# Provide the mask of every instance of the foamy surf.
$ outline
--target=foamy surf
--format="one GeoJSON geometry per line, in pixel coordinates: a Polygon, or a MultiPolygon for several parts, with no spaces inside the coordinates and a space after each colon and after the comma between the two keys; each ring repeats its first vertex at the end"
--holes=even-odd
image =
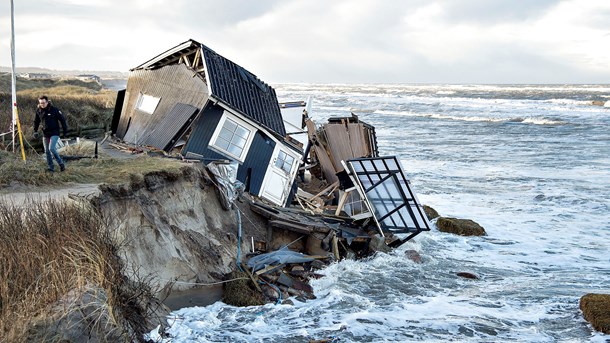
{"type": "Polygon", "coordinates": [[[295,306],[285,305],[238,308],[219,303],[200,308],[187,308],[173,312],[168,319],[170,337],[163,337],[152,331],[151,338],[165,342],[304,342],[316,339],[333,339],[337,342],[608,342],[610,336],[595,332],[583,318],[578,306],[579,298],[586,293],[610,293],[610,226],[607,215],[610,210],[610,162],[608,158],[610,117],[607,107],[589,105],[591,99],[606,96],[610,91],[607,85],[299,85],[279,85],[276,89],[281,101],[302,100],[314,95],[311,115],[320,125],[329,117],[355,113],[362,120],[375,126],[381,154],[399,156],[422,202],[436,208],[442,215],[473,219],[484,226],[489,235],[482,237],[462,237],[434,231],[423,233],[396,251],[361,261],[345,261],[332,265],[324,271],[325,277],[312,282],[317,299],[305,303],[294,300],[295,306]],[[422,261],[421,265],[410,260],[404,254],[409,249],[419,251],[422,261]],[[469,272],[479,276],[478,280],[459,278],[457,272],[469,272]]]}

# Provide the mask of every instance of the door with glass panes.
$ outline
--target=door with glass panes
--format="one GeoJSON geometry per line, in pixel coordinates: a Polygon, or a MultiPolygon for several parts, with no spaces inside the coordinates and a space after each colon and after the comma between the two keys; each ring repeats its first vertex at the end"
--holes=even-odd
{"type": "Polygon", "coordinates": [[[283,206],[290,192],[291,181],[293,180],[296,171],[297,161],[296,156],[290,154],[287,150],[282,148],[281,144],[277,144],[273,153],[273,157],[270,161],[263,184],[261,195],[264,198],[278,205],[283,206]]]}

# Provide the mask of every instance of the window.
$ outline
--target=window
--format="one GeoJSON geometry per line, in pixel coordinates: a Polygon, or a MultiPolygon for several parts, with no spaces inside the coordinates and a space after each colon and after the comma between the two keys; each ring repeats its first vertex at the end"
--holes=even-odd
{"type": "Polygon", "coordinates": [[[276,167],[283,170],[288,174],[290,174],[294,160],[294,157],[291,156],[285,153],[284,151],[280,150],[277,158],[275,162],[275,167],[276,167]]]}
{"type": "Polygon", "coordinates": [[[154,113],[155,110],[160,100],[160,98],[155,97],[148,95],[140,93],[136,106],[136,108],[142,111],[150,114],[154,113]]]}
{"type": "Polygon", "coordinates": [[[252,130],[243,125],[242,125],[231,119],[225,118],[220,129],[215,134],[215,138],[213,146],[225,153],[242,161],[252,136],[252,130]]]}

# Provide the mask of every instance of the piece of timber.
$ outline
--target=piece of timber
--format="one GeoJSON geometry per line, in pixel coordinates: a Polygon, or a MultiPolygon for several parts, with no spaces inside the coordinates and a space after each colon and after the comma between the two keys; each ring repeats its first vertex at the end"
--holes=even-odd
{"type": "Polygon", "coordinates": [[[312,230],[308,227],[302,224],[298,223],[294,223],[281,220],[272,220],[268,222],[271,227],[285,229],[294,232],[302,234],[308,235],[312,233],[312,230]]]}

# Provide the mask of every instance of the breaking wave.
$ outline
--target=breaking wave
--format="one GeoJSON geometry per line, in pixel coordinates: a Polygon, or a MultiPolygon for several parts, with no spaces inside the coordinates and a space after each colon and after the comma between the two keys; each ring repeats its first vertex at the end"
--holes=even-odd
{"type": "Polygon", "coordinates": [[[513,117],[509,118],[495,117],[471,116],[464,116],[446,115],[434,113],[418,113],[406,111],[399,111],[377,110],[375,113],[386,115],[419,117],[424,117],[436,119],[461,121],[470,122],[485,122],[500,123],[504,122],[511,123],[519,123],[539,125],[563,125],[568,124],[566,121],[556,120],[540,117],[513,117]]]}

